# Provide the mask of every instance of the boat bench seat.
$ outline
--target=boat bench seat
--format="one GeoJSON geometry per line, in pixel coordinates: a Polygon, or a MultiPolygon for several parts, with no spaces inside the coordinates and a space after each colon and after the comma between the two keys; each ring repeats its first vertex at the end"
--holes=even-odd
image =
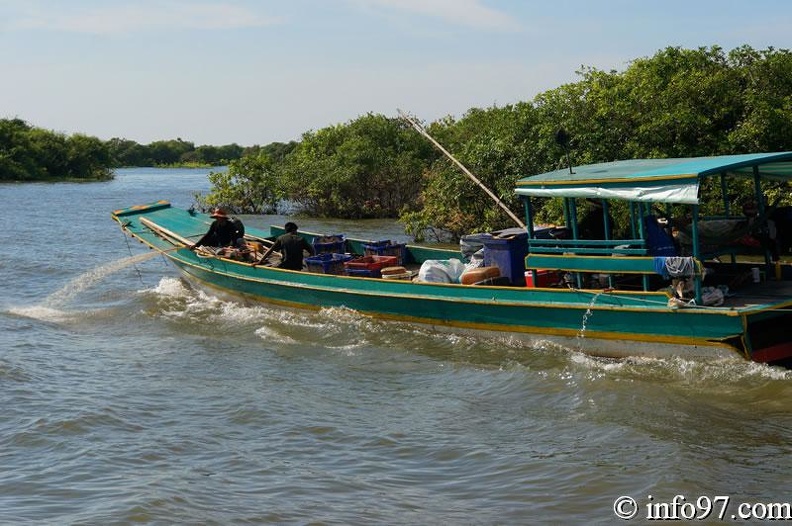
{"type": "Polygon", "coordinates": [[[738,254],[740,254],[740,247],[732,246],[722,246],[718,247],[712,246],[702,246],[700,258],[703,261],[715,260],[720,262],[722,256],[728,256],[731,262],[732,263],[736,263],[738,254]]]}
{"type": "Polygon", "coordinates": [[[608,274],[656,274],[655,257],[627,256],[617,256],[578,255],[560,254],[556,255],[548,254],[529,254],[525,259],[525,267],[529,270],[561,270],[569,272],[603,273],[608,274]]]}
{"type": "Polygon", "coordinates": [[[596,255],[610,256],[614,254],[622,255],[643,256],[648,255],[648,248],[645,240],[640,239],[614,240],[546,239],[532,239],[528,240],[529,252],[541,254],[565,254],[596,255]]]}

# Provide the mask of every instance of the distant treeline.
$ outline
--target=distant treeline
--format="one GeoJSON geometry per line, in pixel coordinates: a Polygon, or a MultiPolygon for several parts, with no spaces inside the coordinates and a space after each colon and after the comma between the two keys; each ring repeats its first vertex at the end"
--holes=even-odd
{"type": "MultiPolygon", "coordinates": [[[[116,138],[106,141],[81,134],[68,135],[35,127],[19,118],[9,119],[0,119],[0,180],[23,181],[72,179],[77,180],[104,180],[112,177],[112,169],[120,167],[186,166],[221,166],[243,157],[258,155],[262,148],[258,146],[244,148],[236,144],[221,146],[204,145],[196,147],[193,143],[179,139],[153,142],[145,145],[130,140],[116,138]]],[[[276,156],[278,148],[277,144],[268,147],[264,150],[276,156]]]]}
{"type": "Polygon", "coordinates": [[[225,165],[246,155],[256,155],[260,148],[256,146],[246,148],[234,143],[222,146],[201,145],[197,147],[191,142],[180,139],[157,141],[144,145],[128,139],[114,138],[107,142],[108,147],[115,166],[120,167],[143,167],[189,165],[218,166],[225,165]]]}
{"type": "Polygon", "coordinates": [[[0,180],[11,181],[27,181],[64,179],[87,180],[106,180],[112,177],[112,157],[106,144],[97,138],[79,134],[69,136],[34,127],[19,119],[1,119],[0,124],[0,180]]]}
{"type": "MultiPolygon", "coordinates": [[[[792,150],[792,54],[787,50],[755,50],[746,45],[725,53],[719,46],[692,50],[669,47],[648,58],[635,59],[623,72],[585,68],[577,72],[581,80],[542,93],[531,101],[487,109],[471,108],[459,121],[450,117],[428,124],[428,131],[520,216],[524,212],[514,193],[515,182],[522,177],[564,167],[566,162],[565,150],[555,139],[560,128],[568,133],[571,163],[583,164],[633,158],[683,157],[792,150]]],[[[344,124],[305,133],[289,154],[276,159],[265,151],[231,162],[227,172],[210,174],[213,190],[199,199],[204,206],[223,205],[240,214],[271,210],[283,201],[299,205],[306,214],[347,218],[398,217],[413,236],[457,238],[466,233],[514,226],[508,216],[480,189],[402,120],[370,113],[344,124]]],[[[560,207],[547,201],[536,210],[538,221],[560,222],[560,207]]],[[[780,187],[774,197],[789,196],[780,187]]]]}

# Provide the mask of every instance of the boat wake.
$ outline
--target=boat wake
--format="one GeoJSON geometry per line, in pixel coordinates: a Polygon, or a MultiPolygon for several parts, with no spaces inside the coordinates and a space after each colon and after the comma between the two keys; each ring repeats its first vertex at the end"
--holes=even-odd
{"type": "Polygon", "coordinates": [[[285,345],[305,346],[307,342],[329,348],[355,346],[361,341],[358,335],[366,330],[362,327],[368,322],[368,318],[348,309],[340,308],[324,309],[317,311],[294,310],[261,303],[245,304],[231,300],[223,299],[191,287],[179,278],[165,277],[153,288],[141,292],[153,300],[155,305],[147,311],[151,316],[182,324],[186,323],[192,326],[212,327],[214,333],[227,331],[234,334],[252,334],[263,341],[285,345]]]}
{"type": "Polygon", "coordinates": [[[426,326],[404,322],[378,320],[344,307],[323,308],[317,311],[299,310],[258,303],[249,305],[220,298],[189,286],[179,278],[165,277],[153,288],[140,292],[151,297],[155,303],[148,311],[149,315],[181,325],[188,324],[191,332],[196,327],[209,328],[208,334],[235,337],[253,336],[278,352],[333,352],[350,355],[361,353],[377,354],[377,349],[394,360],[399,353],[418,354],[435,360],[506,369],[515,367],[586,378],[590,381],[607,380],[666,382],[682,385],[710,385],[714,388],[725,384],[788,381],[792,378],[792,371],[737,359],[702,361],[679,358],[637,358],[614,359],[593,357],[577,349],[538,339],[532,342],[508,337],[489,337],[450,331],[440,331],[426,326]]]}
{"type": "Polygon", "coordinates": [[[31,306],[10,308],[8,312],[15,315],[51,322],[61,323],[73,318],[74,314],[63,308],[78,295],[103,280],[109,276],[133,265],[150,259],[159,253],[152,251],[116,260],[94,268],[72,279],[62,287],[45,298],[41,303],[31,306]]]}
{"type": "Polygon", "coordinates": [[[596,357],[580,352],[572,352],[569,357],[570,368],[585,370],[591,378],[616,376],[631,380],[645,380],[667,382],[671,384],[720,387],[731,389],[744,383],[743,388],[756,388],[765,382],[786,381],[792,379],[792,370],[780,367],[740,359],[704,360],[697,360],[678,357],[668,358],[636,357],[617,359],[596,357]]]}

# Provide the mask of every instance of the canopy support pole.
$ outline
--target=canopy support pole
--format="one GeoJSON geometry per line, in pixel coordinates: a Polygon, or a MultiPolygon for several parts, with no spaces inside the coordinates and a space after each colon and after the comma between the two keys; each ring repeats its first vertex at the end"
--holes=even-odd
{"type": "Polygon", "coordinates": [[[532,205],[531,198],[526,196],[522,198],[524,206],[524,212],[526,219],[526,227],[529,239],[532,239],[534,236],[534,227],[533,220],[532,205]]]}
{"type": "Polygon", "coordinates": [[[724,210],[726,217],[731,215],[730,201],[728,197],[728,187],[726,179],[726,173],[720,173],[720,179],[721,193],[724,206],[724,210]]]}
{"type": "MultiPolygon", "coordinates": [[[[768,228],[767,208],[765,206],[765,201],[761,186],[761,177],[758,166],[753,167],[755,193],[758,210],[758,215],[757,220],[761,222],[760,224],[764,230],[768,228]]],[[[771,276],[772,260],[772,255],[767,242],[762,244],[764,245],[765,267],[766,276],[771,276]]],[[[769,241],[769,232],[766,237],[769,241]]]]}
{"type": "MultiPolygon", "coordinates": [[[[699,205],[697,204],[692,206],[692,230],[693,256],[697,261],[701,261],[700,253],[698,229],[699,227],[699,205]]],[[[695,274],[694,277],[694,288],[695,300],[697,305],[702,305],[702,281],[704,276],[695,274]]]]}

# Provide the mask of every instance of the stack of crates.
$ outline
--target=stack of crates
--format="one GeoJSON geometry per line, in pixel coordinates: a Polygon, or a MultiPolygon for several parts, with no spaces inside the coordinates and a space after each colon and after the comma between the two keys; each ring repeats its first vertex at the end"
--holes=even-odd
{"type": "Polygon", "coordinates": [[[305,259],[306,265],[309,272],[339,275],[344,275],[344,264],[352,259],[353,256],[346,254],[346,240],[344,234],[333,234],[315,237],[312,242],[315,253],[315,255],[305,259]]]}
{"type": "Polygon", "coordinates": [[[401,266],[405,263],[407,253],[406,248],[406,244],[402,243],[394,243],[390,240],[382,240],[363,245],[365,256],[392,256],[397,258],[397,261],[394,266],[401,266]]]}
{"type": "Polygon", "coordinates": [[[346,240],[344,234],[334,234],[332,235],[326,235],[314,238],[312,244],[316,254],[341,254],[346,253],[346,240]]]}
{"type": "Polygon", "coordinates": [[[335,253],[320,253],[314,256],[308,257],[305,260],[306,265],[309,272],[327,274],[343,275],[345,270],[344,264],[352,259],[351,255],[335,253]]]}
{"type": "Polygon", "coordinates": [[[344,268],[346,275],[351,276],[364,277],[381,278],[381,268],[396,266],[397,258],[394,256],[385,256],[367,255],[344,263],[344,268]]]}

